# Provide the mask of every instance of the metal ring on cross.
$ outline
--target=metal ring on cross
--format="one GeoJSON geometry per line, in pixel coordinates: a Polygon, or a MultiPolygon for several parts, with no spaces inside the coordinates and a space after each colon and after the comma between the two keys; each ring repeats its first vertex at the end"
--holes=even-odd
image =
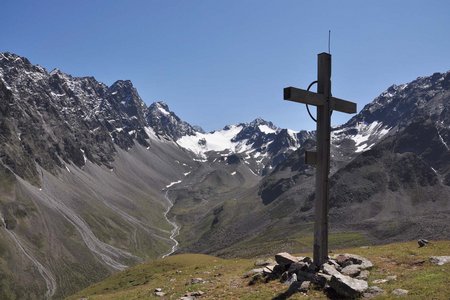
{"type": "MultiPolygon", "coordinates": [[[[309,107],[307,103],[306,105],[307,111],[312,120],[315,121],[317,124],[317,121],[312,115],[309,109],[309,107]]],[[[311,83],[310,84],[307,89],[308,92],[312,86],[318,82],[317,80],[315,81],[314,81],[311,83]]],[[[330,118],[333,112],[331,109],[330,116],[330,118]]]]}

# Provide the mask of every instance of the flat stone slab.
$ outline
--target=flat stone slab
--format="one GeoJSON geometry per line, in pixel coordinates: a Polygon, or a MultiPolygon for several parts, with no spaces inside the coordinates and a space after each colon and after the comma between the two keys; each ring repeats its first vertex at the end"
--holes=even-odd
{"type": "Polygon", "coordinates": [[[301,261],[305,257],[296,257],[286,252],[282,252],[275,255],[275,259],[278,264],[281,265],[287,265],[301,261]]]}
{"type": "Polygon", "coordinates": [[[450,263],[450,256],[433,256],[431,257],[430,258],[430,262],[434,264],[441,265],[443,265],[447,263],[450,263]]]}

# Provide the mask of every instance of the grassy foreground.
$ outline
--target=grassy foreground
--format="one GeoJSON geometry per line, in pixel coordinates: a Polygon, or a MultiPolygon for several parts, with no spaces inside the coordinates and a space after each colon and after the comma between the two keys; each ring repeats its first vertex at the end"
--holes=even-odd
{"type": "MultiPolygon", "coordinates": [[[[199,299],[270,299],[285,291],[288,286],[277,281],[248,286],[249,278],[243,278],[243,274],[254,267],[254,259],[222,259],[210,256],[197,254],[183,254],[153,261],[136,266],[114,275],[99,283],[93,285],[67,299],[89,298],[89,300],[100,299],[177,299],[187,292],[202,291],[206,293],[199,299]],[[162,288],[166,295],[162,298],[154,296],[154,288],[162,288]],[[205,279],[207,283],[190,284],[190,279],[198,277],[205,279]]],[[[390,292],[397,288],[409,290],[408,299],[450,299],[450,264],[439,266],[431,264],[429,260],[430,256],[450,255],[450,241],[432,241],[430,245],[419,249],[417,243],[413,241],[377,246],[352,248],[335,250],[334,253],[352,253],[361,255],[371,260],[375,266],[372,270],[368,281],[370,287],[373,280],[386,278],[391,275],[397,275],[397,279],[376,285],[385,290],[386,294],[373,299],[394,299],[390,292]]],[[[296,294],[289,299],[327,299],[321,291],[311,291],[307,294],[296,294]]],[[[301,255],[311,255],[309,252],[301,255]]]]}

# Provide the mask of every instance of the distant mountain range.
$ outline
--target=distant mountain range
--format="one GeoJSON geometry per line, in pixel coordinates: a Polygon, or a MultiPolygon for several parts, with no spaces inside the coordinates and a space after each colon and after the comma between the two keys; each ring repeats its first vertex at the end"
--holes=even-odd
{"type": "MultiPolygon", "coordinates": [[[[255,256],[283,250],[298,251],[311,248],[314,189],[314,168],[304,164],[304,151],[315,147],[315,132],[282,129],[263,119],[226,126],[221,130],[208,133],[182,120],[162,101],[146,106],[130,81],[117,81],[109,87],[91,77],[73,77],[58,70],[48,71],[15,54],[0,52],[0,226],[0,299],[62,298],[127,266],[170,253],[176,239],[180,245],[173,250],[211,253],[227,256],[255,256]]],[[[335,246],[417,238],[450,238],[450,72],[420,78],[408,84],[390,87],[345,124],[332,130],[332,155],[330,217],[332,231],[330,245],[335,246]]]]}

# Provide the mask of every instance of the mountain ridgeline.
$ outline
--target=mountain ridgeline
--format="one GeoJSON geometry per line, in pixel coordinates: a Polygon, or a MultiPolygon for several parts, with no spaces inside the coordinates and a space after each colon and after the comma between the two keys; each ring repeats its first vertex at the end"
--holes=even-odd
{"type": "MultiPolygon", "coordinates": [[[[254,256],[277,252],[307,250],[311,248],[314,196],[314,168],[304,164],[304,151],[315,148],[315,132],[280,129],[272,123],[258,118],[251,122],[231,125],[209,133],[182,120],[162,101],[146,106],[130,81],[117,81],[109,87],[91,77],[73,77],[58,70],[48,71],[15,54],[0,52],[0,299],[60,299],[116,271],[173,252],[193,252],[229,256],[254,256]]],[[[419,78],[411,83],[390,87],[345,124],[332,129],[330,198],[331,247],[418,238],[450,238],[450,192],[450,71],[419,78]]]]}

